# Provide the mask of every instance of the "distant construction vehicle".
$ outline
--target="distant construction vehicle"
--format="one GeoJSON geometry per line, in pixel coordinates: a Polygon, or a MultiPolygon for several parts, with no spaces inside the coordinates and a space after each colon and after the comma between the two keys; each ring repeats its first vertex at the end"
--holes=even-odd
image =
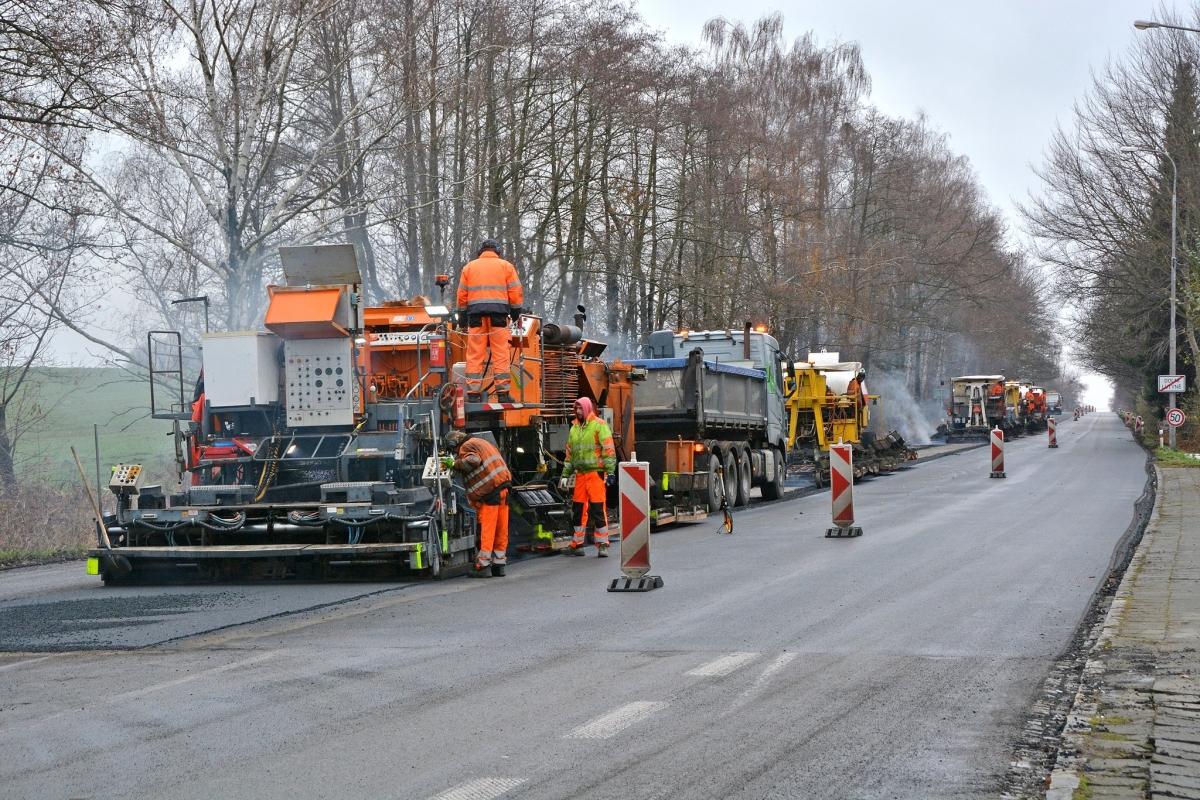
{"type": "Polygon", "coordinates": [[[788,453],[811,472],[818,487],[828,485],[830,478],[829,450],[830,444],[847,443],[853,445],[855,478],[897,469],[916,456],[896,430],[880,436],[866,428],[870,423],[869,404],[879,402],[879,396],[868,394],[864,383],[857,378],[864,373],[861,362],[840,362],[838,353],[809,353],[807,362],[793,362],[785,381],[785,401],[788,417],[788,453]]]}

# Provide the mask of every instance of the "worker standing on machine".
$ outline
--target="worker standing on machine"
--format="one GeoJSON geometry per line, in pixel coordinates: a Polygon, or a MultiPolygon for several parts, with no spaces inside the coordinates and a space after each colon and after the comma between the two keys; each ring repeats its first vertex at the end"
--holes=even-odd
{"type": "Polygon", "coordinates": [[[608,557],[608,527],[606,511],[606,487],[616,483],[616,454],[610,427],[596,414],[591,399],[579,398],[574,405],[574,421],[570,429],[560,486],[565,489],[568,478],[575,474],[572,509],[573,535],[571,555],[584,556],[586,529],[589,521],[593,523],[595,540],[600,558],[608,557]]]}
{"type": "Polygon", "coordinates": [[[468,332],[466,370],[467,398],[469,402],[481,402],[486,363],[489,351],[497,403],[514,403],[509,391],[511,385],[510,366],[510,335],[507,320],[517,321],[522,311],[523,293],[521,282],[513,265],[501,257],[498,242],[489,238],[481,242],[476,258],[463,268],[456,299],[459,315],[459,324],[465,326],[468,332]]]}
{"type": "Polygon", "coordinates": [[[468,501],[477,513],[480,529],[480,543],[472,578],[504,577],[506,573],[506,554],[508,539],[508,515],[507,496],[512,480],[512,475],[498,449],[486,440],[470,436],[462,431],[455,430],[448,433],[444,439],[446,446],[456,457],[442,459],[443,468],[453,469],[462,474],[468,501]]]}
{"type": "Polygon", "coordinates": [[[847,387],[846,394],[854,398],[856,411],[867,403],[867,396],[865,384],[865,371],[860,370],[848,383],[847,387]]]}

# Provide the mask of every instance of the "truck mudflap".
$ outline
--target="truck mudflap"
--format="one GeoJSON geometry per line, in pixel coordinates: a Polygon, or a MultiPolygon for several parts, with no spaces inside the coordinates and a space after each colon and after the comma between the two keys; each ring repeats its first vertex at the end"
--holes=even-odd
{"type": "Polygon", "coordinates": [[[650,516],[652,526],[657,528],[679,523],[698,522],[708,518],[709,514],[707,508],[699,506],[687,507],[672,506],[664,508],[652,510],[650,516]]]}

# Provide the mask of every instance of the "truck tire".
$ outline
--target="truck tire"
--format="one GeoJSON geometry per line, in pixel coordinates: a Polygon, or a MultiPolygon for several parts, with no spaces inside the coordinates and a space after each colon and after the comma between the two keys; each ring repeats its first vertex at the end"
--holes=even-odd
{"type": "Polygon", "coordinates": [[[730,508],[734,507],[737,503],[738,497],[738,482],[737,460],[734,455],[732,447],[725,450],[723,457],[724,481],[725,496],[728,500],[728,504],[730,508]]]}
{"type": "Polygon", "coordinates": [[[749,506],[752,484],[752,469],[750,453],[747,443],[738,443],[730,450],[735,455],[737,483],[736,506],[749,506]]]}
{"type": "Polygon", "coordinates": [[[715,453],[711,453],[709,458],[708,475],[708,501],[709,513],[716,513],[721,508],[721,500],[723,496],[723,487],[720,476],[720,468],[721,462],[719,456],[715,453]]]}
{"type": "Polygon", "coordinates": [[[770,450],[774,463],[774,473],[767,482],[762,485],[762,495],[765,500],[777,500],[783,498],[786,476],[786,466],[782,452],[772,447],[770,450]]]}

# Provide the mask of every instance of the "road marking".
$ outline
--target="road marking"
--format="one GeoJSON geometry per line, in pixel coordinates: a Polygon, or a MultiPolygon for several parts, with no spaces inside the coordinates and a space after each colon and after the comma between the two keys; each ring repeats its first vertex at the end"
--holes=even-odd
{"type": "Polygon", "coordinates": [[[223,665],[180,678],[130,691],[105,698],[88,706],[64,710],[32,721],[39,723],[55,719],[76,711],[83,711],[109,705],[187,683],[200,678],[222,673],[263,661],[271,658],[277,653],[273,652],[267,652],[251,658],[223,665]]]}
{"type": "Polygon", "coordinates": [[[686,675],[691,676],[714,677],[725,676],[757,659],[761,653],[753,652],[735,652],[717,659],[687,672],[686,675]]]}
{"type": "Polygon", "coordinates": [[[743,704],[750,696],[758,691],[776,674],[796,658],[797,653],[783,653],[767,666],[751,686],[741,693],[732,706],[736,708],[743,704]]]}
{"type": "Polygon", "coordinates": [[[482,778],[468,782],[447,790],[435,796],[432,800],[492,800],[502,795],[524,783],[525,779],[497,778],[482,778]]]}
{"type": "Polygon", "coordinates": [[[595,739],[607,739],[638,722],[667,707],[667,702],[635,701],[598,717],[576,728],[564,736],[564,738],[595,739]]]}
{"type": "Polygon", "coordinates": [[[52,658],[54,656],[43,656],[14,662],[0,666],[0,671],[2,671],[18,667],[24,665],[35,663],[52,658]]]}

